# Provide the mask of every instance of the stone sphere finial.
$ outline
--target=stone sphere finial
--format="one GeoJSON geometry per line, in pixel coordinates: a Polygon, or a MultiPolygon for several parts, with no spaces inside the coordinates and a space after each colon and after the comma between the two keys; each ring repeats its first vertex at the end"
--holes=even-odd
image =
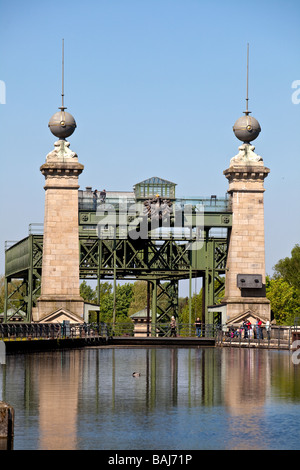
{"type": "Polygon", "coordinates": [[[53,135],[60,139],[64,139],[68,137],[73,134],[77,126],[74,117],[70,113],[66,112],[64,107],[61,107],[59,111],[52,116],[49,122],[48,126],[53,135]]]}
{"type": "Polygon", "coordinates": [[[253,117],[249,116],[249,111],[245,113],[245,116],[240,117],[235,123],[233,127],[233,131],[236,137],[240,140],[245,143],[249,143],[256,139],[261,132],[261,128],[259,122],[253,117]]]}

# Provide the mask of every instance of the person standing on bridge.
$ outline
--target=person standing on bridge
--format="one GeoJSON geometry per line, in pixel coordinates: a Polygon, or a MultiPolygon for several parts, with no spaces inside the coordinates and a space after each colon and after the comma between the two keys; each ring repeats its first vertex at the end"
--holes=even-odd
{"type": "Polygon", "coordinates": [[[96,211],[97,207],[97,201],[98,193],[96,188],[95,191],[93,193],[93,210],[96,211]]]}
{"type": "Polygon", "coordinates": [[[171,330],[171,335],[169,336],[173,337],[172,336],[176,337],[177,336],[176,327],[176,321],[174,315],[173,317],[172,315],[170,324],[171,330]]]}
{"type": "Polygon", "coordinates": [[[101,203],[105,203],[106,199],[106,191],[104,188],[100,193],[100,201],[101,203]]]}
{"type": "Polygon", "coordinates": [[[197,337],[200,337],[201,335],[201,322],[199,317],[198,317],[195,322],[196,332],[197,337]]]}

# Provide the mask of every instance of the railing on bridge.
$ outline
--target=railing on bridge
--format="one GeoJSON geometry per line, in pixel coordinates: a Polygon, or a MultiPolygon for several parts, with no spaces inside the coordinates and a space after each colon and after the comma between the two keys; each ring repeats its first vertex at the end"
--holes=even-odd
{"type": "Polygon", "coordinates": [[[258,328],[255,324],[251,329],[246,331],[240,325],[226,325],[218,327],[216,338],[216,345],[248,347],[265,347],[283,349],[289,349],[293,347],[293,343],[300,334],[300,329],[295,326],[275,325],[268,327],[262,326],[264,327],[258,328]]]}
{"type": "MultiPolygon", "coordinates": [[[[0,323],[0,340],[7,341],[18,340],[52,339],[75,338],[88,338],[131,337],[135,338],[160,337],[170,337],[172,334],[169,323],[156,323],[154,330],[151,324],[143,323],[143,328],[136,329],[134,323],[117,323],[114,325],[111,323],[94,323],[72,324],[68,322],[61,323],[20,324],[6,324],[0,323]]],[[[251,331],[246,334],[243,328],[225,325],[218,325],[206,324],[201,327],[200,338],[214,338],[218,346],[230,346],[251,347],[256,346],[291,349],[293,342],[300,338],[300,327],[294,326],[273,326],[269,329],[263,328],[259,331],[254,327],[251,331]]],[[[176,327],[176,337],[197,337],[199,333],[195,328],[194,324],[182,323],[178,323],[176,327]]]]}
{"type": "Polygon", "coordinates": [[[22,323],[8,324],[0,324],[0,340],[8,341],[11,340],[24,340],[47,339],[79,338],[86,337],[104,337],[108,336],[108,329],[105,323],[85,324],[71,324],[67,322],[57,323],[26,324],[22,323]]]}
{"type": "MultiPolygon", "coordinates": [[[[132,193],[121,192],[117,193],[107,193],[105,200],[98,199],[97,202],[93,201],[93,194],[90,192],[79,193],[79,211],[95,212],[98,210],[102,211],[114,207],[122,212],[127,212],[129,207],[133,206],[139,202],[132,193]]],[[[176,211],[184,211],[185,206],[189,206],[194,212],[200,211],[213,212],[231,212],[231,201],[227,196],[223,197],[212,196],[210,197],[202,197],[181,197],[177,198],[173,201],[173,205],[176,211]]]]}
{"type": "MultiPolygon", "coordinates": [[[[171,329],[168,323],[157,323],[153,332],[151,324],[143,324],[144,329],[136,331],[133,323],[117,323],[114,325],[111,323],[94,323],[72,324],[68,322],[56,323],[25,324],[21,323],[8,324],[0,323],[0,340],[9,340],[50,339],[92,337],[112,337],[116,336],[137,337],[145,337],[149,336],[166,337],[171,336],[171,329]]],[[[194,324],[178,323],[176,330],[176,337],[192,337],[196,336],[194,324]]],[[[206,337],[216,337],[217,331],[213,325],[206,325],[202,331],[202,335],[206,337]]]]}

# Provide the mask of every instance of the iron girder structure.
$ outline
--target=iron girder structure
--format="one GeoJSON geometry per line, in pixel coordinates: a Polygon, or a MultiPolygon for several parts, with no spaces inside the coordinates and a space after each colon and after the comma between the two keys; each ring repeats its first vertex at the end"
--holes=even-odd
{"type": "MultiPolygon", "coordinates": [[[[148,282],[147,304],[149,313],[149,302],[150,284],[152,292],[152,315],[151,322],[152,334],[155,334],[156,326],[159,322],[169,321],[172,315],[178,317],[178,280],[189,279],[190,285],[193,278],[202,277],[203,287],[202,321],[204,324],[208,305],[214,304],[225,286],[225,272],[232,213],[227,200],[218,201],[213,197],[204,203],[203,200],[180,200],[171,202],[155,196],[155,198],[134,204],[121,200],[101,203],[92,210],[88,202],[79,205],[80,259],[80,275],[84,278],[97,279],[98,301],[100,305],[100,279],[113,280],[115,289],[116,280],[143,280],[148,282]],[[214,230],[224,230],[226,235],[215,235],[214,230]]],[[[190,293],[189,306],[191,324],[191,295],[190,293]]]]}
{"type": "Polygon", "coordinates": [[[32,310],[36,305],[36,301],[40,294],[42,266],[43,242],[43,235],[32,234],[5,250],[5,282],[4,317],[3,319],[4,323],[30,323],[32,320],[32,310]]]}
{"type": "MultiPolygon", "coordinates": [[[[203,320],[208,305],[214,304],[217,297],[224,288],[225,278],[224,278],[231,223],[231,213],[223,210],[203,214],[201,236],[192,232],[195,225],[193,211],[184,216],[189,220],[190,233],[177,238],[173,234],[144,238],[130,238],[128,227],[120,224],[105,229],[105,237],[99,238],[98,223],[102,221],[94,210],[79,210],[80,279],[97,279],[98,302],[99,298],[101,280],[143,280],[152,286],[152,302],[159,316],[153,321],[166,320],[178,313],[178,280],[203,277],[203,320]],[[226,230],[226,235],[217,236],[211,231],[222,228],[226,230]],[[164,296],[164,306],[160,303],[164,296]]],[[[42,268],[43,234],[32,234],[7,249],[5,255],[5,293],[4,322],[31,322],[33,309],[40,294],[42,268]]],[[[182,217],[179,225],[184,222],[182,217]]]]}
{"type": "MultiPolygon", "coordinates": [[[[191,250],[191,244],[172,239],[158,241],[148,240],[137,241],[127,240],[101,240],[96,236],[79,236],[80,251],[80,279],[96,280],[98,288],[98,301],[101,280],[141,280],[146,281],[150,284],[152,293],[152,301],[156,305],[157,321],[167,320],[173,315],[178,316],[178,281],[185,279],[202,278],[204,291],[204,310],[215,301],[224,288],[224,278],[226,263],[228,242],[227,238],[216,238],[208,236],[204,239],[200,250],[191,250]]],[[[31,235],[6,250],[4,323],[21,322],[30,323],[32,319],[32,311],[40,294],[42,267],[43,235],[31,235]]]]}
{"type": "Polygon", "coordinates": [[[128,239],[109,239],[105,240],[90,236],[80,237],[80,275],[82,279],[97,279],[98,301],[99,300],[101,280],[143,280],[151,284],[152,290],[152,302],[155,307],[152,311],[153,321],[169,320],[172,315],[178,316],[178,282],[185,279],[190,281],[194,278],[203,278],[203,322],[205,322],[205,315],[208,305],[214,304],[224,288],[228,242],[228,238],[217,237],[210,237],[207,230],[207,236],[200,241],[194,242],[171,239],[163,240],[141,240],[135,241],[128,239]],[[169,301],[167,306],[160,303],[161,298],[169,301]],[[200,244],[201,248],[193,249],[193,244],[200,244]]]}

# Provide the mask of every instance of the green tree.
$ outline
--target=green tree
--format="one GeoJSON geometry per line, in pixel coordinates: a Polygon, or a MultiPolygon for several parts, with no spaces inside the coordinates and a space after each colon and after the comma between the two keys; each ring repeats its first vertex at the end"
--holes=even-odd
{"type": "MultiPolygon", "coordinates": [[[[98,298],[97,288],[93,289],[85,280],[80,284],[80,295],[86,302],[90,302],[99,305],[98,298]]],[[[102,311],[106,304],[105,298],[111,294],[112,290],[112,284],[106,281],[100,283],[100,312],[102,311]]],[[[95,322],[98,320],[98,316],[99,312],[95,311],[96,312],[90,311],[89,318],[89,322],[95,322]]]]}
{"type": "Polygon", "coordinates": [[[88,285],[86,281],[84,280],[80,285],[80,294],[83,299],[88,302],[95,303],[96,303],[97,299],[97,295],[94,289],[89,285],[88,285]]]}
{"type": "Polygon", "coordinates": [[[105,307],[106,297],[108,297],[111,295],[113,287],[111,283],[107,281],[105,281],[100,283],[100,312],[102,312],[105,307]]]}
{"type": "Polygon", "coordinates": [[[277,278],[282,277],[289,285],[294,287],[298,292],[300,296],[300,247],[297,243],[291,252],[291,258],[287,257],[278,261],[278,262],[274,267],[274,272],[275,270],[274,277],[277,278]]]}
{"type": "Polygon", "coordinates": [[[266,297],[270,300],[271,304],[271,308],[275,319],[277,324],[293,325],[295,317],[300,316],[300,303],[299,294],[296,288],[288,283],[285,279],[278,277],[271,279],[267,276],[266,281],[266,297]]]}
{"type": "Polygon", "coordinates": [[[143,281],[137,281],[133,284],[132,289],[132,299],[130,305],[128,314],[129,316],[147,307],[147,282],[143,281]]]}
{"type": "MultiPolygon", "coordinates": [[[[119,316],[128,317],[129,309],[133,294],[133,284],[127,283],[123,285],[117,285],[116,290],[116,321],[119,316]]],[[[113,317],[114,305],[114,297],[113,292],[106,295],[101,304],[101,321],[107,322],[112,321],[113,317]]]]}
{"type": "Polygon", "coordinates": [[[189,297],[187,296],[185,297],[179,297],[178,302],[178,314],[180,320],[182,317],[184,308],[188,305],[189,301],[189,297]]]}
{"type": "MultiPolygon", "coordinates": [[[[191,299],[191,320],[193,324],[194,322],[197,317],[202,318],[202,288],[200,292],[201,293],[197,294],[194,293],[191,299]]],[[[186,297],[186,302],[185,302],[183,307],[182,308],[179,312],[179,322],[188,324],[189,322],[189,299],[190,298],[186,297]]]]}

